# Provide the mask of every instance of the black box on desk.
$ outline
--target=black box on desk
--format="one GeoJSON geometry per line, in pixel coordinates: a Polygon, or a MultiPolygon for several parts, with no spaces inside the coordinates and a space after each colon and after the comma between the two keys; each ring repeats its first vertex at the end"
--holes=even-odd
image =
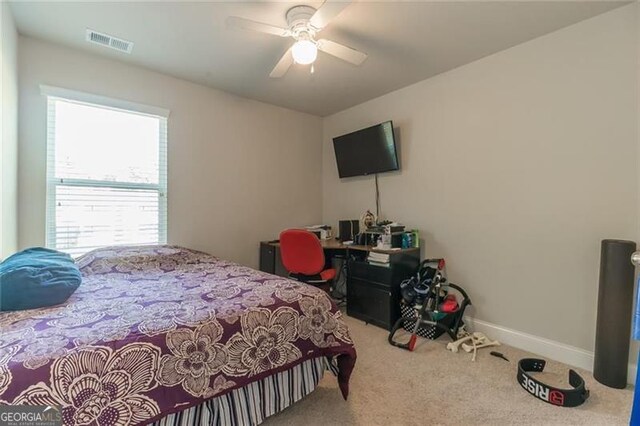
{"type": "Polygon", "coordinates": [[[356,236],[359,232],[359,220],[339,220],[339,239],[342,241],[354,241],[356,236]]]}

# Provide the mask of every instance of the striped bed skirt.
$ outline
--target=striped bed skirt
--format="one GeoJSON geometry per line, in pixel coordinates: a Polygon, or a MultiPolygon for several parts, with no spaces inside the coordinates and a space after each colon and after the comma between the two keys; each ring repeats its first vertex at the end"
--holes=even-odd
{"type": "Polygon", "coordinates": [[[335,372],[335,366],[325,358],[321,357],[308,360],[288,370],[281,372],[232,391],[224,395],[210,399],[199,405],[167,416],[153,423],[154,426],[186,426],[205,425],[238,426],[258,425],[268,417],[277,413],[303,398],[314,390],[323,376],[326,368],[335,372]]]}

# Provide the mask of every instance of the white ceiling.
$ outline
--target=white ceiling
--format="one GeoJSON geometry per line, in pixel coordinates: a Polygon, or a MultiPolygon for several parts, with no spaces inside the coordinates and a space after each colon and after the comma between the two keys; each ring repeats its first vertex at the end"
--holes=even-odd
{"type": "MultiPolygon", "coordinates": [[[[269,79],[269,73],[291,42],[278,37],[226,28],[226,16],[234,15],[285,27],[285,11],[299,2],[134,2],[126,3],[104,2],[25,2],[11,3],[17,26],[21,34],[51,41],[127,62],[254,99],[322,116],[334,113],[373,98],[628,3],[615,1],[487,2],[482,1],[418,2],[358,2],[348,6],[320,35],[369,53],[369,59],[358,68],[320,52],[315,65],[315,73],[311,75],[308,67],[296,65],[282,79],[269,79]],[[84,42],[86,27],[132,41],[135,45],[132,55],[128,55],[84,42]]],[[[322,1],[310,1],[304,3],[318,8],[322,1]]]]}

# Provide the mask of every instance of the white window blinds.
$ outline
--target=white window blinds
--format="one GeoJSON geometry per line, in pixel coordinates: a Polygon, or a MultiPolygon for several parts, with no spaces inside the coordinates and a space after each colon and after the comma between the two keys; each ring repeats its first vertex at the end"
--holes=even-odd
{"type": "Polygon", "coordinates": [[[48,247],[78,255],[97,247],[124,244],[151,244],[166,243],[167,211],[167,117],[64,98],[49,94],[48,98],[47,169],[47,209],[46,238],[48,247]]]}

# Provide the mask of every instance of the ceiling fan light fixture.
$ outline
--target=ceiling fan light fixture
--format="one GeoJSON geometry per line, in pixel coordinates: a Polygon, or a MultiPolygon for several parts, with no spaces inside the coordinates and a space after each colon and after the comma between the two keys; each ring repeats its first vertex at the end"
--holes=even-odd
{"type": "Polygon", "coordinates": [[[322,38],[316,39],[318,33],[322,31],[330,21],[355,0],[325,0],[318,9],[307,5],[297,5],[288,9],[285,15],[287,27],[280,27],[235,16],[227,16],[227,26],[255,31],[280,37],[294,39],[293,44],[284,53],[269,74],[271,78],[282,78],[294,64],[311,65],[310,70],[313,75],[314,69],[312,64],[317,60],[318,50],[356,66],[360,66],[367,58],[367,54],[333,41],[322,38]]]}
{"type": "Polygon", "coordinates": [[[304,65],[312,64],[316,60],[318,51],[317,47],[315,43],[309,40],[298,40],[292,47],[292,55],[296,63],[304,65]]]}

